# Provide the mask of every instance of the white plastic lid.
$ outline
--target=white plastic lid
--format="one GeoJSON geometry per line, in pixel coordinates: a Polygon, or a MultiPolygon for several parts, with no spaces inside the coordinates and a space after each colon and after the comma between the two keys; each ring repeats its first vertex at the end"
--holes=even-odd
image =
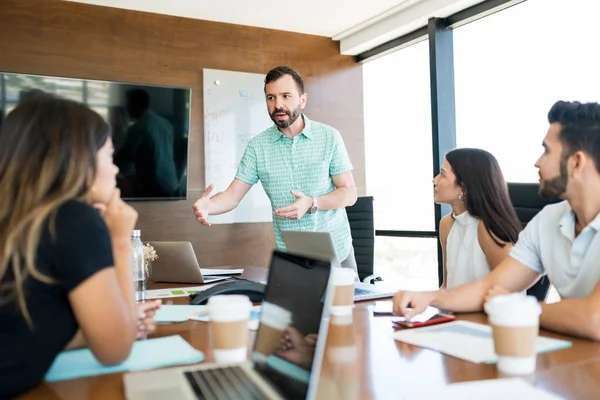
{"type": "Polygon", "coordinates": [[[224,322],[230,322],[249,319],[252,306],[252,304],[247,295],[216,295],[209,298],[207,302],[207,308],[211,321],[224,322]]]}
{"type": "Polygon", "coordinates": [[[490,319],[490,321],[493,325],[520,326],[529,326],[539,322],[539,316],[541,313],[541,307],[536,298],[532,296],[528,296],[518,293],[494,296],[485,304],[484,308],[490,319]]]}
{"type": "Polygon", "coordinates": [[[139,230],[133,230],[132,235],[132,237],[137,238],[141,237],[141,231],[139,230]]]}
{"type": "Polygon", "coordinates": [[[331,273],[330,280],[334,286],[342,286],[353,285],[356,278],[356,274],[354,270],[349,268],[344,268],[335,266],[331,268],[331,273]]]}

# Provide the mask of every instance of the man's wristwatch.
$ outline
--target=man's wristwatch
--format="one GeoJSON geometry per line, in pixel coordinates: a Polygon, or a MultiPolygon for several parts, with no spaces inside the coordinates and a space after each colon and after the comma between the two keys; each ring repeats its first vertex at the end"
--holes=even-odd
{"type": "Polygon", "coordinates": [[[318,209],[317,197],[311,197],[312,199],[312,205],[308,212],[311,214],[317,213],[318,209]]]}

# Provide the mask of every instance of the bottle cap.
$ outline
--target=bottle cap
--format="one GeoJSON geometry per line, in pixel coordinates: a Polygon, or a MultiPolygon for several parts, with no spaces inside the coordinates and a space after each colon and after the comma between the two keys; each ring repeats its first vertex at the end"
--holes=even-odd
{"type": "Polygon", "coordinates": [[[141,231],[139,230],[133,230],[132,235],[133,238],[137,238],[141,237],[141,231]]]}

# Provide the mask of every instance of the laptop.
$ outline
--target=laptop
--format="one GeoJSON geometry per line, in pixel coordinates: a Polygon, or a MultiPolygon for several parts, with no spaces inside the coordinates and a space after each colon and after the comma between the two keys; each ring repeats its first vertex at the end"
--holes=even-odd
{"type": "MultiPolygon", "coordinates": [[[[291,253],[315,258],[323,260],[329,260],[334,266],[340,266],[341,264],[337,257],[334,245],[330,233],[326,232],[286,231],[282,231],[284,241],[288,252],[291,253]]],[[[360,301],[377,299],[393,297],[398,291],[392,288],[360,282],[356,281],[355,288],[354,301],[360,301]]]]}
{"type": "Polygon", "coordinates": [[[201,269],[192,246],[190,242],[178,241],[153,241],[149,242],[154,248],[159,258],[152,262],[152,266],[151,281],[156,282],[185,283],[197,284],[210,283],[225,280],[233,276],[239,276],[243,273],[243,269],[222,269],[202,268],[201,269]]]}
{"type": "Polygon", "coordinates": [[[124,376],[125,395],[128,400],[179,399],[314,399],[316,395],[321,366],[323,359],[329,322],[329,311],[333,298],[332,287],[328,283],[331,270],[331,262],[286,253],[275,250],[272,255],[263,307],[268,303],[286,315],[289,322],[288,329],[307,343],[308,352],[300,352],[294,349],[265,351],[264,343],[273,338],[271,324],[263,311],[250,361],[242,364],[226,365],[206,364],[133,373],[129,373],[124,376]]]}

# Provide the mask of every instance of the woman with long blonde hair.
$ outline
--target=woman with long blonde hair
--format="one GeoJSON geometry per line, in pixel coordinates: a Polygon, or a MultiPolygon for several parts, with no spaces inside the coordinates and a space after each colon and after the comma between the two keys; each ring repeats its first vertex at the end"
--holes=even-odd
{"type": "Polygon", "coordinates": [[[41,93],[21,103],[4,119],[0,131],[0,398],[12,397],[33,387],[41,381],[57,354],[62,350],[87,345],[102,364],[116,364],[127,358],[138,333],[138,326],[148,322],[139,316],[133,293],[130,235],[137,219],[137,212],[121,200],[116,185],[117,168],[112,161],[112,144],[109,127],[98,114],[82,104],[41,93]]]}

